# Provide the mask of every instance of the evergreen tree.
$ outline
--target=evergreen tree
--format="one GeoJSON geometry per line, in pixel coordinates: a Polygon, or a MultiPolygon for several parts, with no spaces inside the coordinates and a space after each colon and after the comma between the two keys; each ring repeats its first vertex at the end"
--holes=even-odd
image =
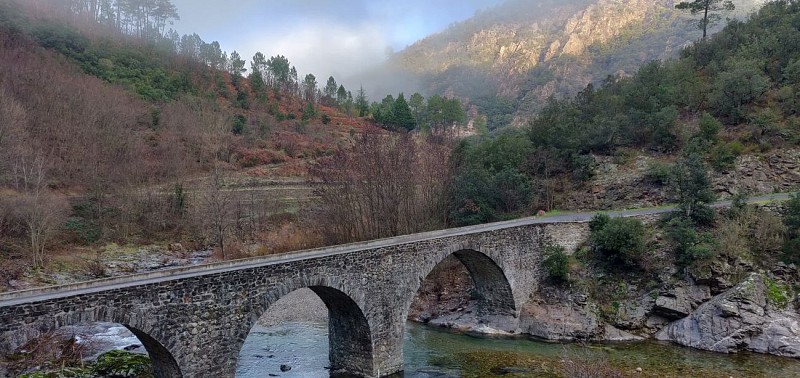
{"type": "Polygon", "coordinates": [[[392,117],[391,124],[398,128],[401,128],[410,131],[416,127],[416,122],[409,106],[404,97],[404,93],[400,93],[392,106],[392,117]]]}
{"type": "Polygon", "coordinates": [[[303,85],[304,89],[304,96],[306,101],[310,103],[315,103],[317,95],[317,83],[315,75],[311,74],[307,74],[304,79],[303,85]]]}
{"type": "Polygon", "coordinates": [[[326,85],[323,92],[325,96],[331,99],[336,98],[337,90],[338,88],[337,83],[333,76],[330,76],[327,81],[326,85]]]}
{"type": "Polygon", "coordinates": [[[336,93],[336,98],[337,104],[342,108],[347,100],[348,92],[343,85],[340,85],[336,93]]]}
{"type": "Polygon", "coordinates": [[[362,85],[357,93],[355,101],[355,105],[359,116],[362,117],[366,116],[369,112],[369,102],[362,85]]]}
{"type": "Polygon", "coordinates": [[[424,104],[424,97],[420,94],[415,92],[409,99],[409,105],[414,115],[416,123],[419,124],[420,122],[421,114],[424,104]]]}
{"type": "Polygon", "coordinates": [[[709,206],[710,203],[714,201],[715,197],[711,189],[711,183],[706,170],[706,166],[699,154],[692,154],[687,157],[675,163],[672,173],[671,184],[671,189],[678,203],[678,207],[686,218],[689,218],[699,223],[710,223],[713,219],[713,212],[709,206]]]}
{"type": "Polygon", "coordinates": [[[703,31],[703,35],[702,39],[705,40],[707,36],[707,29],[709,25],[715,23],[721,19],[721,17],[718,13],[722,11],[730,11],[736,8],[731,0],[694,0],[690,1],[684,1],[676,4],[676,9],[686,10],[690,11],[693,15],[700,13],[704,16],[698,22],[698,27],[703,31]]]}
{"type": "Polygon", "coordinates": [[[246,72],[245,66],[245,62],[236,51],[233,51],[229,58],[229,72],[236,77],[241,77],[242,73],[246,72]]]}

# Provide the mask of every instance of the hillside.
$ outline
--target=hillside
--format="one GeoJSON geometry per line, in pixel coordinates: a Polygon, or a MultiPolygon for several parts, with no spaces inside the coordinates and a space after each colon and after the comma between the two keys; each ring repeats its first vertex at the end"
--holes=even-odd
{"type": "Polygon", "coordinates": [[[505,129],[493,134],[466,139],[456,151],[458,164],[450,215],[459,225],[498,220],[537,209],[576,209],[656,205],[679,198],[675,188],[685,177],[688,163],[719,196],[729,197],[738,194],[796,190],[800,181],[798,146],[800,139],[798,124],[798,71],[800,59],[796,28],[799,7],[797,3],[776,1],[766,5],[745,22],[734,21],[707,41],[695,43],[683,50],[679,58],[645,64],[631,76],[609,78],[599,85],[588,85],[571,99],[549,99],[536,117],[531,118],[526,127],[505,129]]]}
{"type": "MultiPolygon", "coordinates": [[[[306,246],[300,232],[286,230],[287,211],[294,212],[311,194],[309,168],[315,160],[352,144],[353,135],[371,123],[336,104],[320,102],[314,88],[311,97],[300,96],[302,87],[294,80],[292,86],[254,85],[249,78],[231,70],[228,60],[211,64],[207,59],[179,51],[163,37],[139,37],[81,17],[53,2],[1,0],[0,9],[0,121],[0,289],[38,267],[70,267],[84,278],[108,275],[107,268],[92,272],[89,266],[106,251],[118,250],[116,246],[160,244],[159,251],[165,253],[166,244],[181,240],[192,252],[216,244],[211,234],[213,206],[221,200],[225,205],[216,216],[225,221],[225,236],[242,243],[264,241],[261,254],[306,246]],[[274,233],[284,233],[275,241],[274,233]]],[[[196,39],[200,46],[219,46],[196,39]]],[[[227,55],[217,50],[215,57],[227,55]]]]}
{"type": "MultiPolygon", "coordinates": [[[[548,97],[570,97],[591,82],[597,83],[610,75],[632,75],[643,62],[674,57],[680,50],[702,36],[695,23],[690,23],[690,16],[674,9],[673,0],[581,0],[565,1],[543,0],[539,1],[510,1],[498,7],[481,12],[472,18],[422,40],[393,56],[388,64],[393,69],[419,78],[424,93],[453,95],[470,100],[491,116],[498,102],[490,97],[500,96],[520,110],[520,115],[529,115],[541,109],[548,97]]],[[[760,1],[736,0],[737,10],[733,15],[747,15],[760,1]]],[[[490,129],[501,125],[502,121],[494,122],[490,118],[490,129]]]]}

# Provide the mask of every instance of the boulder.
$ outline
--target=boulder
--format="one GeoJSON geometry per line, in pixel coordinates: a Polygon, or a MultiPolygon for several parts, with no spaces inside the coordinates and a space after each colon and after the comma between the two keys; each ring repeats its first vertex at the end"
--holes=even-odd
{"type": "Polygon", "coordinates": [[[640,341],[645,339],[645,338],[616,328],[610,325],[605,325],[604,332],[604,340],[607,341],[621,342],[624,341],[640,341]]]}
{"type": "Polygon", "coordinates": [[[745,350],[782,356],[800,357],[800,313],[786,309],[786,304],[774,304],[769,298],[767,281],[761,274],[753,273],[740,283],[729,290],[712,298],[686,317],[671,323],[656,334],[656,339],[675,342],[679,344],[705,350],[727,353],[745,350]]]}
{"type": "Polygon", "coordinates": [[[520,328],[523,333],[527,333],[537,337],[549,340],[579,340],[594,339],[603,332],[603,328],[599,323],[592,306],[581,307],[575,306],[571,303],[561,304],[538,304],[534,303],[524,306],[520,321],[520,328]]]}
{"type": "Polygon", "coordinates": [[[653,309],[653,313],[671,320],[675,320],[683,318],[687,316],[696,308],[701,304],[711,298],[710,287],[703,285],[694,285],[686,287],[676,287],[666,292],[661,293],[656,299],[653,309]]]}

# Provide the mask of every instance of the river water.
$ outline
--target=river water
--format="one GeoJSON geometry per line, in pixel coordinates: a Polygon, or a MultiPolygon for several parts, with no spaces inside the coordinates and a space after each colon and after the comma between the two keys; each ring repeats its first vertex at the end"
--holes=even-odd
{"type": "MultiPolygon", "coordinates": [[[[596,372],[604,366],[612,366],[632,377],[767,377],[771,378],[800,377],[800,360],[747,353],[725,355],[652,342],[579,345],[542,342],[526,338],[503,338],[464,334],[414,323],[407,323],[404,344],[404,363],[405,377],[486,377],[495,376],[564,377],[565,361],[578,361],[596,372]]],[[[269,327],[256,326],[251,332],[240,354],[236,377],[247,378],[276,376],[285,377],[328,377],[328,343],[326,323],[306,322],[289,322],[269,327]],[[292,369],[282,373],[280,365],[286,365],[292,369]]]]}

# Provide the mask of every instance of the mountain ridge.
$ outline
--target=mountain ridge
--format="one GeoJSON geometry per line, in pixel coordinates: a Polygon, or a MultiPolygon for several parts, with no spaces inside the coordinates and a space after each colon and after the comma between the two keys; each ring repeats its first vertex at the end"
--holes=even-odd
{"type": "MultiPolygon", "coordinates": [[[[461,98],[469,102],[482,97],[500,96],[516,101],[517,119],[537,113],[549,97],[571,97],[590,83],[596,83],[611,75],[630,75],[648,61],[674,57],[681,49],[700,37],[701,33],[692,22],[692,16],[675,9],[675,0],[578,0],[567,2],[546,0],[537,2],[514,1],[477,13],[475,17],[455,24],[443,31],[426,37],[390,57],[387,65],[393,72],[416,78],[423,94],[442,94],[461,98]]],[[[741,17],[756,8],[759,0],[742,0],[737,2],[738,10],[730,16],[741,17]]],[[[721,23],[712,30],[720,30],[721,23]]]]}

